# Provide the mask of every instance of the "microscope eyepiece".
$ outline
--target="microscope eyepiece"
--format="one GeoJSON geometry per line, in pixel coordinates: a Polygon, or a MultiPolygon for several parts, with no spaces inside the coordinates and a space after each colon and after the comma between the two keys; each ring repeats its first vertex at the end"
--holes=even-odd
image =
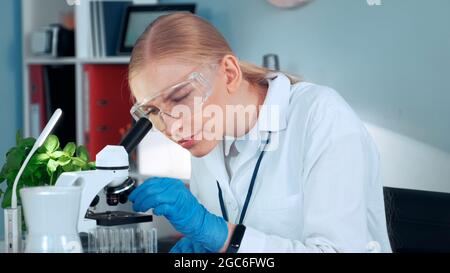
{"type": "Polygon", "coordinates": [[[149,119],[145,118],[141,118],[126,135],[119,145],[124,147],[129,155],[131,153],[138,145],[151,129],[152,125],[149,119]]]}

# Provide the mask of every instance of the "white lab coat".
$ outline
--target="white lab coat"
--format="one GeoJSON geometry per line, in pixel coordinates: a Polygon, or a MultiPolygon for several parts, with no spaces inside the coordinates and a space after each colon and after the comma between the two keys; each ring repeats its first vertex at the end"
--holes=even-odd
{"type": "Polygon", "coordinates": [[[363,124],[353,111],[337,92],[330,88],[305,82],[292,85],[285,75],[278,73],[276,78],[269,81],[269,89],[256,126],[247,135],[257,136],[257,140],[240,140],[241,150],[237,158],[238,164],[230,182],[224,161],[224,145],[228,146],[227,141],[223,141],[209,154],[200,158],[192,157],[192,168],[190,184],[191,191],[210,212],[222,216],[218,197],[217,180],[220,184],[230,221],[237,223],[245,200],[253,171],[262,146],[271,130],[271,140],[260,166],[250,203],[243,223],[247,228],[238,252],[368,252],[367,246],[379,246],[382,252],[391,252],[387,232],[382,187],[379,176],[379,157],[375,146],[363,124]]]}

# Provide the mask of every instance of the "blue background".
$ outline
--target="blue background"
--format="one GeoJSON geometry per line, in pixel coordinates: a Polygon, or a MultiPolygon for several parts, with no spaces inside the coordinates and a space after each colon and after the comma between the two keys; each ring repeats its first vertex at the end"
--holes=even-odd
{"type": "MultiPolygon", "coordinates": [[[[9,148],[15,144],[15,136],[17,129],[22,128],[22,59],[20,6],[21,1],[13,0],[2,0],[0,4],[0,24],[1,28],[0,35],[0,99],[1,103],[0,112],[0,122],[1,126],[0,135],[0,166],[4,165],[5,154],[9,148]]],[[[0,208],[0,238],[3,238],[3,210],[0,208]]]]}

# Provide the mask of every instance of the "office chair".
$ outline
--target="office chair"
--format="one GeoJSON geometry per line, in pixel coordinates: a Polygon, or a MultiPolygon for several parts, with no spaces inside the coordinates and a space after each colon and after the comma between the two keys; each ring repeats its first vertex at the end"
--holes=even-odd
{"type": "Polygon", "coordinates": [[[387,223],[389,236],[393,252],[401,253],[404,252],[450,252],[450,193],[445,193],[384,187],[384,195],[387,223]]]}

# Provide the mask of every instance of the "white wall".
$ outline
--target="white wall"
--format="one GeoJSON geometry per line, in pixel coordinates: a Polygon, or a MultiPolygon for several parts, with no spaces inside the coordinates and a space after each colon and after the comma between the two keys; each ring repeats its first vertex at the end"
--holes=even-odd
{"type": "Polygon", "coordinates": [[[138,149],[138,159],[139,173],[145,176],[171,177],[186,180],[190,179],[190,154],[189,152],[170,140],[161,133],[155,130],[151,130],[141,142],[138,149]]]}
{"type": "Polygon", "coordinates": [[[366,125],[370,133],[374,139],[380,152],[381,160],[381,173],[384,186],[422,190],[446,192],[450,193],[450,154],[427,144],[375,125],[366,123],[366,125]]]}

